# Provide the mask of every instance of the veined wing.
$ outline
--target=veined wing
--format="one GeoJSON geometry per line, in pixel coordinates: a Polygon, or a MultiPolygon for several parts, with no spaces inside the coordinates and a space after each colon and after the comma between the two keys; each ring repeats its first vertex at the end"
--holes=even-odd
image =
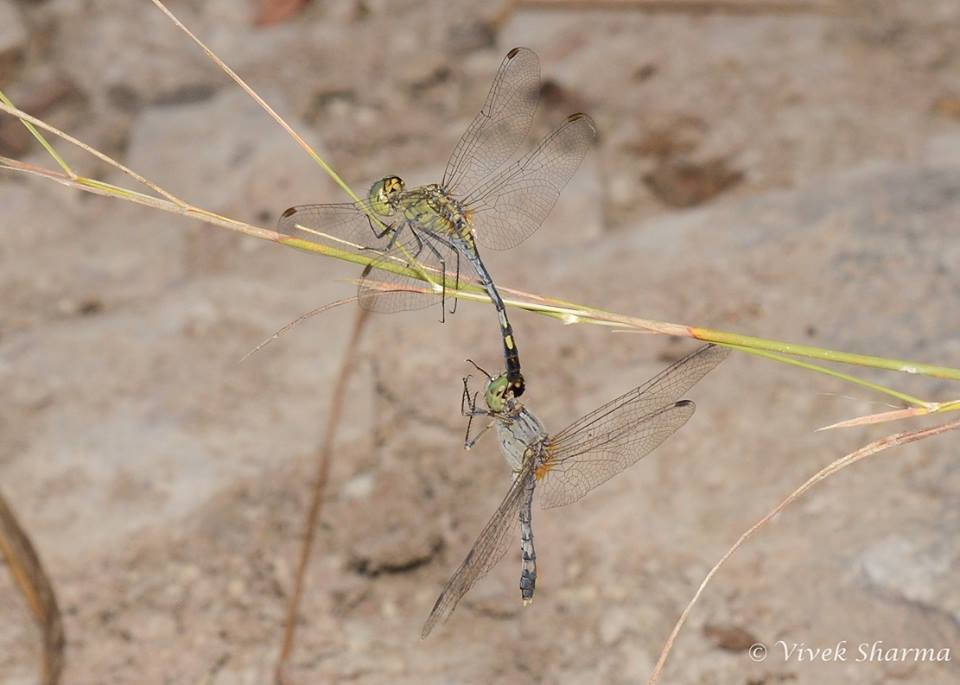
{"type": "Polygon", "coordinates": [[[640,417],[625,407],[616,418],[618,422],[608,435],[597,435],[593,442],[580,445],[574,449],[555,448],[548,442],[546,446],[547,461],[539,472],[541,480],[538,485],[541,506],[545,509],[569,504],[578,500],[591,490],[624,470],[651,452],[687,422],[695,410],[694,402],[683,400],[640,417]]]}
{"type": "Polygon", "coordinates": [[[390,232],[384,233],[387,225],[382,223],[387,219],[374,219],[377,215],[367,202],[353,203],[316,204],[295,206],[288,209],[281,215],[277,227],[278,232],[296,239],[311,243],[315,243],[350,251],[358,251],[365,248],[384,248],[390,240],[390,232]]]}
{"type": "Polygon", "coordinates": [[[463,206],[472,212],[478,242],[483,246],[494,249],[507,249],[517,246],[537,230],[553,207],[562,189],[573,175],[596,138],[595,124],[589,116],[579,113],[569,116],[565,123],[526,156],[508,166],[476,188],[469,191],[462,199],[463,206]]]}
{"type": "Polygon", "coordinates": [[[546,446],[547,460],[538,472],[542,480],[539,486],[542,507],[547,508],[564,505],[578,500],[589,491],[630,466],[652,451],[683,425],[693,415],[695,408],[693,402],[677,399],[728,356],[730,350],[709,344],[681,359],[646,383],[586,415],[550,439],[546,446]]]}
{"type": "MultiPolygon", "coordinates": [[[[371,207],[366,202],[306,205],[293,207],[284,212],[278,223],[278,232],[296,239],[366,255],[377,259],[363,270],[358,288],[358,299],[361,307],[372,311],[391,312],[423,308],[441,302],[441,297],[430,292],[432,285],[408,274],[410,269],[419,270],[440,285],[444,284],[441,275],[446,271],[448,287],[453,287],[458,279],[460,254],[446,244],[402,223],[379,224],[371,207]],[[394,240],[394,231],[399,233],[394,240]]],[[[386,223],[388,217],[379,220],[386,223]]]]}
{"type": "Polygon", "coordinates": [[[523,500],[525,485],[533,475],[535,460],[531,455],[526,461],[522,470],[515,478],[509,490],[494,515],[486,525],[463,562],[450,579],[437,600],[421,631],[421,639],[425,639],[436,625],[445,621],[452,613],[465,594],[501,560],[509,547],[510,539],[509,533],[518,527],[520,505],[523,500]]]}
{"type": "Polygon", "coordinates": [[[535,53],[525,48],[513,48],[504,58],[481,110],[458,141],[447,164],[442,183],[443,187],[455,194],[460,190],[467,190],[478,184],[509,160],[528,132],[539,101],[540,78],[539,62],[535,53]]]}
{"type": "Polygon", "coordinates": [[[445,293],[444,288],[454,289],[466,280],[461,273],[461,256],[455,249],[429,234],[404,225],[400,228],[401,234],[390,249],[380,254],[374,262],[364,268],[358,288],[358,298],[361,308],[377,312],[393,312],[418,309],[443,302],[445,293]],[[423,281],[412,272],[428,277],[432,282],[423,281]]]}

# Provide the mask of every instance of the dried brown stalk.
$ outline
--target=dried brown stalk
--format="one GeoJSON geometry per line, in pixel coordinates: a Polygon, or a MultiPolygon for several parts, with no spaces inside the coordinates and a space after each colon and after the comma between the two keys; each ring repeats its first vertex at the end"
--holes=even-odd
{"type": "Polygon", "coordinates": [[[13,511],[0,493],[0,549],[14,579],[24,596],[36,620],[43,632],[44,651],[41,682],[45,685],[55,685],[59,682],[64,664],[64,652],[65,638],[61,616],[52,584],[27,533],[20,525],[13,511]]]}
{"type": "Polygon", "coordinates": [[[679,633],[696,603],[713,577],[724,563],[754,534],[794,501],[816,484],[845,468],[859,461],[889,448],[936,436],[960,428],[960,419],[922,430],[897,433],[870,443],[859,449],[836,460],[816,473],[798,488],[792,492],[773,509],[742,534],[738,539],[709,571],[679,617],[662,650],[654,670],[646,684],[653,685],[658,683],[668,657],[679,633]]]}
{"type": "Polygon", "coordinates": [[[278,685],[287,685],[284,670],[295,646],[295,629],[309,564],[330,467],[331,456],[337,429],[340,423],[348,383],[354,369],[358,346],[370,312],[358,307],[351,335],[346,348],[334,392],[322,445],[318,452],[315,477],[311,502],[305,521],[302,547],[292,592],[290,596],[282,646],[275,670],[275,679],[278,685]]]}

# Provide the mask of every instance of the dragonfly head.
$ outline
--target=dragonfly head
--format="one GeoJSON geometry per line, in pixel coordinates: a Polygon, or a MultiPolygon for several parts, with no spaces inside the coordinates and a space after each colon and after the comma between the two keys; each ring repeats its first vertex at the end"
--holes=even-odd
{"type": "Polygon", "coordinates": [[[485,401],[491,412],[502,412],[508,409],[508,400],[507,395],[511,387],[507,375],[503,373],[492,378],[488,381],[485,392],[485,401]]]}
{"type": "Polygon", "coordinates": [[[395,211],[396,201],[399,195],[404,189],[404,182],[400,177],[394,176],[388,176],[378,181],[371,186],[369,193],[369,201],[372,207],[379,215],[386,216],[392,215],[395,211]]]}

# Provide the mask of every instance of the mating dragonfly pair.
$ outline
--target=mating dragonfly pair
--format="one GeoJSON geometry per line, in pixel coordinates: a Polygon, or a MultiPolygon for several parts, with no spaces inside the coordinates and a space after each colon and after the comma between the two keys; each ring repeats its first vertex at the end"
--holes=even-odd
{"type": "Polygon", "coordinates": [[[522,552],[521,595],[526,604],[532,600],[537,579],[532,527],[532,501],[536,490],[545,508],[570,504],[649,453],[682,426],[694,413],[694,404],[679,397],[726,357],[727,350],[709,345],[680,360],[653,379],[583,417],[558,434],[548,436],[539,420],[518,401],[525,388],[518,350],[502,298],[478,253],[478,246],[504,250],[520,244],[539,228],[596,137],[596,128],[588,116],[575,113],[528,154],[508,164],[529,131],[540,95],[539,62],[533,51],[518,47],[506,54],[479,114],[461,137],[448,162],[441,183],[406,189],[401,178],[390,175],[373,184],[366,200],[350,203],[297,206],[282,213],[278,229],[291,245],[317,242],[375,255],[359,278],[358,301],[363,308],[376,311],[415,309],[439,302],[444,313],[448,286],[459,290],[461,257],[470,263],[497,312],[507,371],[489,379],[484,394],[486,408],[477,408],[477,395],[471,397],[465,378],[462,412],[472,419],[483,415],[491,419],[482,432],[495,426],[502,452],[513,471],[513,482],[501,505],[439,597],[422,630],[422,638],[452,613],[459,601],[505,554],[512,526],[519,520],[522,552]]]}

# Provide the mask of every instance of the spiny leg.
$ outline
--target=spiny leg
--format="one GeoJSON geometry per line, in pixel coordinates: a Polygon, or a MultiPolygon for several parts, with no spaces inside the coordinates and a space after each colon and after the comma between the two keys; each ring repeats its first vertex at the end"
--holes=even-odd
{"type": "Polygon", "coordinates": [[[470,441],[470,435],[474,414],[476,402],[476,394],[471,398],[468,384],[469,376],[463,377],[463,389],[461,399],[461,415],[468,417],[468,421],[464,441],[465,450],[470,441]],[[466,409],[469,403],[469,411],[466,409]]]}
{"type": "MultiPolygon", "coordinates": [[[[382,231],[378,231],[375,226],[372,217],[368,214],[366,214],[366,218],[373,234],[377,239],[381,239],[389,232],[393,230],[393,224],[387,224],[378,220],[378,222],[382,223],[384,227],[382,231]]],[[[390,245],[385,249],[389,249],[390,245]]],[[[395,240],[395,237],[391,240],[395,240]]]]}
{"type": "MultiPolygon", "coordinates": [[[[421,244],[426,246],[434,255],[440,263],[441,278],[442,282],[441,287],[441,323],[445,323],[445,314],[446,310],[445,306],[446,286],[446,260],[431,240],[437,237],[425,234],[421,244]]],[[[411,231],[416,235],[417,231],[411,228],[411,231]]]]}
{"type": "Polygon", "coordinates": [[[417,231],[412,229],[412,226],[410,232],[416,241],[417,245],[416,249],[412,255],[413,259],[417,259],[423,250],[424,243],[417,231]]]}
{"type": "MultiPolygon", "coordinates": [[[[459,250],[455,250],[456,257],[455,280],[455,289],[459,291],[460,265],[460,254],[459,250]]],[[[454,297],[450,313],[454,314],[456,311],[458,303],[458,298],[454,297]]]]}
{"type": "MultiPolygon", "coordinates": [[[[471,439],[469,439],[469,421],[468,424],[468,433],[465,439],[464,449],[468,451],[472,449],[483,435],[493,427],[496,423],[496,419],[492,419],[484,428],[471,439]]],[[[486,412],[478,412],[476,415],[486,414],[486,412]]]]}
{"type": "MultiPolygon", "coordinates": [[[[364,250],[370,250],[385,254],[389,252],[393,247],[399,235],[400,231],[407,223],[401,223],[397,229],[393,233],[387,245],[382,248],[366,247],[360,248],[364,250]]],[[[423,243],[417,233],[411,229],[410,233],[414,236],[417,245],[415,250],[409,256],[411,261],[415,261],[421,253],[423,249],[423,243]]],[[[372,270],[372,263],[366,266],[361,274],[361,278],[367,277],[372,270]]]]}
{"type": "Polygon", "coordinates": [[[477,410],[477,404],[478,392],[474,392],[471,397],[469,387],[469,380],[470,376],[463,377],[463,392],[461,398],[461,415],[468,417],[468,421],[464,441],[464,450],[470,450],[483,435],[495,424],[495,420],[490,421],[472,440],[470,436],[474,417],[484,415],[489,416],[490,412],[486,410],[477,410]]]}
{"type": "Polygon", "coordinates": [[[474,416],[487,413],[486,411],[477,411],[476,406],[479,392],[475,392],[471,395],[469,388],[469,382],[470,376],[463,377],[463,390],[461,400],[461,412],[462,416],[474,416]],[[466,408],[469,404],[469,410],[466,408]]]}
{"type": "MultiPolygon", "coordinates": [[[[393,224],[385,225],[384,230],[378,234],[371,218],[368,214],[366,218],[374,235],[379,239],[389,232],[393,232],[386,246],[381,247],[367,246],[361,246],[359,251],[372,251],[381,254],[386,254],[392,247],[396,241],[403,225],[401,225],[395,229],[393,224]]],[[[366,265],[361,274],[361,279],[366,278],[372,271],[372,263],[366,265]]]]}

